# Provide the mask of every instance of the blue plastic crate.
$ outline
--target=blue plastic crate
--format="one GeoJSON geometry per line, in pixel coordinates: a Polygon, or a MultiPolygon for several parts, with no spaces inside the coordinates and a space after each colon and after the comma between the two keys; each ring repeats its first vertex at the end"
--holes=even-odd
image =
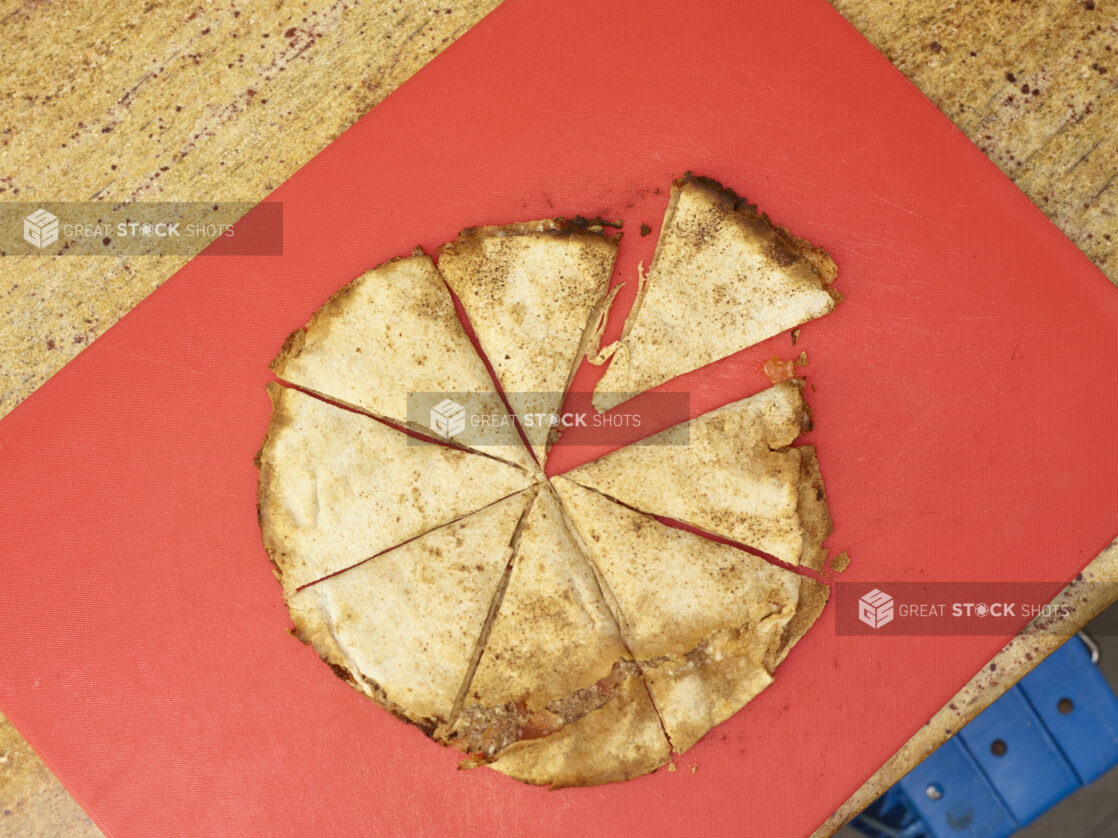
{"type": "Polygon", "coordinates": [[[1020,687],[1084,785],[1091,783],[1118,762],[1118,698],[1102,675],[1093,664],[1087,647],[1077,638],[1063,646],[1020,682],[1020,687]]]}
{"type": "Polygon", "coordinates": [[[1010,810],[1019,825],[1026,825],[1082,785],[1078,777],[1020,688],[1015,685],[960,732],[959,737],[1010,810]]]}
{"type": "Polygon", "coordinates": [[[1084,641],[1074,637],[894,786],[851,824],[869,838],[1003,838],[1016,832],[1079,787],[1095,780],[1118,762],[1118,699],[1092,661],[1084,641]]]}
{"type": "Polygon", "coordinates": [[[897,784],[902,790],[929,835],[962,838],[1004,838],[1017,830],[1017,822],[966,747],[956,737],[943,744],[933,756],[919,765],[897,784]]]}

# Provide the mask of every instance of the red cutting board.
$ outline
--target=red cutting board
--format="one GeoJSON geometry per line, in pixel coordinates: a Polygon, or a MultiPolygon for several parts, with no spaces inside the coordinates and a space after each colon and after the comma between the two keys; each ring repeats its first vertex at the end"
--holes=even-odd
{"type": "MultiPolygon", "coordinates": [[[[0,707],[112,838],[227,835],[804,835],[811,831],[999,649],[1004,637],[836,637],[833,606],[780,669],[776,684],[682,758],[679,767],[618,786],[548,793],[483,770],[456,772],[456,759],[346,686],[295,639],[256,522],[254,456],[268,423],[267,364],[284,339],[338,286],[385,258],[448,241],[462,226],[579,213],[626,220],[617,279],[649,262],[656,237],[637,234],[641,221],[658,230],[671,178],[689,169],[718,178],[835,256],[846,302],[802,331],[817,430],[813,432],[836,521],[833,548],[850,550],[854,580],[1036,580],[1060,587],[1118,533],[1118,292],[967,140],[822,0],[704,3],[558,4],[510,0],[274,192],[284,211],[284,256],[197,257],[0,424],[0,707]]],[[[697,412],[758,390],[760,358],[793,352],[788,334],[685,380],[697,412]]],[[[588,449],[557,450],[556,468],[589,458],[588,449]]],[[[586,389],[601,371],[586,368],[576,382],[586,389]]]]}

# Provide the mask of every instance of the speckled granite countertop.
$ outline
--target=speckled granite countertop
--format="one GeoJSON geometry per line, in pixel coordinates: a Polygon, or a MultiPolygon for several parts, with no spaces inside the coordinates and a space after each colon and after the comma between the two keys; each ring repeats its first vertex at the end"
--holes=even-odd
{"type": "MultiPolygon", "coordinates": [[[[0,0],[0,200],[193,200],[258,201],[492,8],[497,0],[431,3],[414,0],[306,0],[301,4],[197,3],[192,0],[97,5],[0,0]]],[[[833,4],[975,142],[1117,285],[1118,272],[1118,0],[832,0],[833,4]]],[[[90,260],[6,256],[0,260],[0,416],[4,415],[186,262],[186,256],[138,256],[90,260]]],[[[827,835],[924,757],[1059,644],[1051,633],[1026,634],[1014,641],[845,805],[817,835],[827,835]]],[[[101,834],[16,733],[0,716],[0,833],[31,838],[101,834]]],[[[1084,601],[1071,590],[1065,594],[1076,606],[1066,628],[1070,635],[1118,593],[1118,547],[1112,546],[1083,575],[1111,590],[1084,601]]]]}

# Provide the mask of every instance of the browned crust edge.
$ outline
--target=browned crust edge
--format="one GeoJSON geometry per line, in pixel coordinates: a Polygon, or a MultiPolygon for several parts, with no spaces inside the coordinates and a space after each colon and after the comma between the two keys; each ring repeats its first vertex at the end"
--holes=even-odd
{"type": "Polygon", "coordinates": [[[622,222],[605,220],[600,218],[586,218],[578,214],[572,218],[560,217],[500,225],[471,226],[461,230],[455,239],[440,246],[438,252],[440,258],[445,253],[468,248],[485,239],[496,237],[533,236],[564,237],[587,237],[609,243],[616,251],[621,235],[610,236],[605,233],[606,228],[620,228],[622,222]]]}
{"type": "Polygon", "coordinates": [[[279,582],[283,585],[283,571],[276,557],[273,545],[269,544],[264,525],[263,510],[265,493],[270,490],[273,481],[272,466],[268,452],[277,435],[291,423],[291,416],[281,402],[287,388],[276,382],[269,382],[264,386],[271,403],[271,414],[270,421],[260,448],[254,458],[254,463],[259,471],[257,486],[257,516],[263,544],[273,568],[273,572],[279,582]]]}
{"type": "Polygon", "coordinates": [[[801,554],[801,565],[816,571],[821,570],[826,560],[826,553],[822,544],[834,529],[827,500],[826,492],[814,445],[799,446],[801,464],[798,485],[798,515],[803,533],[803,546],[801,554]]]}
{"type": "Polygon", "coordinates": [[[775,244],[792,258],[803,258],[819,279],[824,290],[828,291],[837,304],[842,296],[828,288],[837,276],[837,267],[833,259],[827,251],[802,238],[795,236],[786,229],[776,224],[753,204],[713,178],[694,174],[689,171],[673,183],[673,190],[691,186],[701,190],[752,226],[759,224],[775,234],[775,244]]]}
{"type": "Polygon", "coordinates": [[[781,644],[776,651],[769,669],[770,673],[783,661],[792,648],[807,632],[820,616],[830,596],[830,587],[807,577],[801,577],[799,589],[799,600],[796,611],[791,620],[786,624],[781,644]]]}

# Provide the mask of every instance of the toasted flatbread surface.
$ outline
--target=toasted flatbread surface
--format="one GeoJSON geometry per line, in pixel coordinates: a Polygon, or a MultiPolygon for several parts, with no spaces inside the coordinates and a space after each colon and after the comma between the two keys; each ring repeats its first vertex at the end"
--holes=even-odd
{"type": "Polygon", "coordinates": [[[598,315],[598,306],[604,299],[618,248],[617,241],[582,224],[557,219],[494,227],[469,228],[439,250],[439,269],[452,290],[458,297],[538,460],[543,464],[554,432],[545,417],[557,414],[598,315]]]}
{"type": "Polygon", "coordinates": [[[529,488],[459,520],[430,531],[409,542],[292,594],[287,601],[298,635],[354,685],[383,706],[430,733],[448,721],[512,553],[515,532],[536,491],[529,488]]]}
{"type": "Polygon", "coordinates": [[[260,454],[259,512],[264,541],[286,592],[290,592],[530,486],[534,481],[527,471],[487,456],[416,440],[365,415],[348,411],[296,390],[272,383],[267,386],[274,413],[260,454]]]}
{"type": "Polygon", "coordinates": [[[837,273],[834,263],[824,251],[772,224],[766,216],[715,181],[689,175],[674,183],[653,262],[628,318],[621,341],[605,351],[612,354],[609,367],[595,389],[594,407],[602,412],[643,391],[729,355],[832,310],[838,296],[828,288],[837,273]]]}
{"type": "Polygon", "coordinates": [[[820,567],[823,556],[821,542],[831,531],[813,448],[805,466],[803,448],[788,447],[809,423],[798,382],[789,381],[670,428],[639,444],[620,449],[565,474],[572,480],[647,513],[672,518],[723,537],[744,543],[789,563],[820,567]],[[801,492],[802,483],[813,488],[801,492]]]}
{"type": "MultiPolygon", "coordinates": [[[[314,315],[307,326],[291,334],[271,367],[281,379],[386,420],[432,434],[419,403],[428,401],[434,404],[451,395],[474,414],[502,417],[508,415],[488,372],[458,318],[450,295],[430,257],[418,250],[412,256],[390,260],[362,275],[333,295],[314,315]]],[[[458,435],[455,441],[532,469],[536,466],[511,422],[489,426],[483,435],[458,435]]]]}
{"type": "Polygon", "coordinates": [[[547,488],[540,490],[523,526],[506,588],[452,734],[457,746],[475,755],[475,762],[492,762],[497,769],[535,784],[587,785],[645,774],[668,760],[668,745],[641,681],[638,668],[627,651],[592,570],[566,525],[555,496],[547,488]]]}
{"type": "Polygon", "coordinates": [[[715,725],[732,716],[770,683],[776,665],[814,620],[826,599],[826,587],[731,546],[664,525],[648,515],[632,510],[560,476],[552,479],[582,545],[592,559],[627,646],[638,662],[674,750],[683,753],[715,725]],[[803,586],[811,590],[803,606],[810,619],[793,622],[800,611],[803,586]]]}

